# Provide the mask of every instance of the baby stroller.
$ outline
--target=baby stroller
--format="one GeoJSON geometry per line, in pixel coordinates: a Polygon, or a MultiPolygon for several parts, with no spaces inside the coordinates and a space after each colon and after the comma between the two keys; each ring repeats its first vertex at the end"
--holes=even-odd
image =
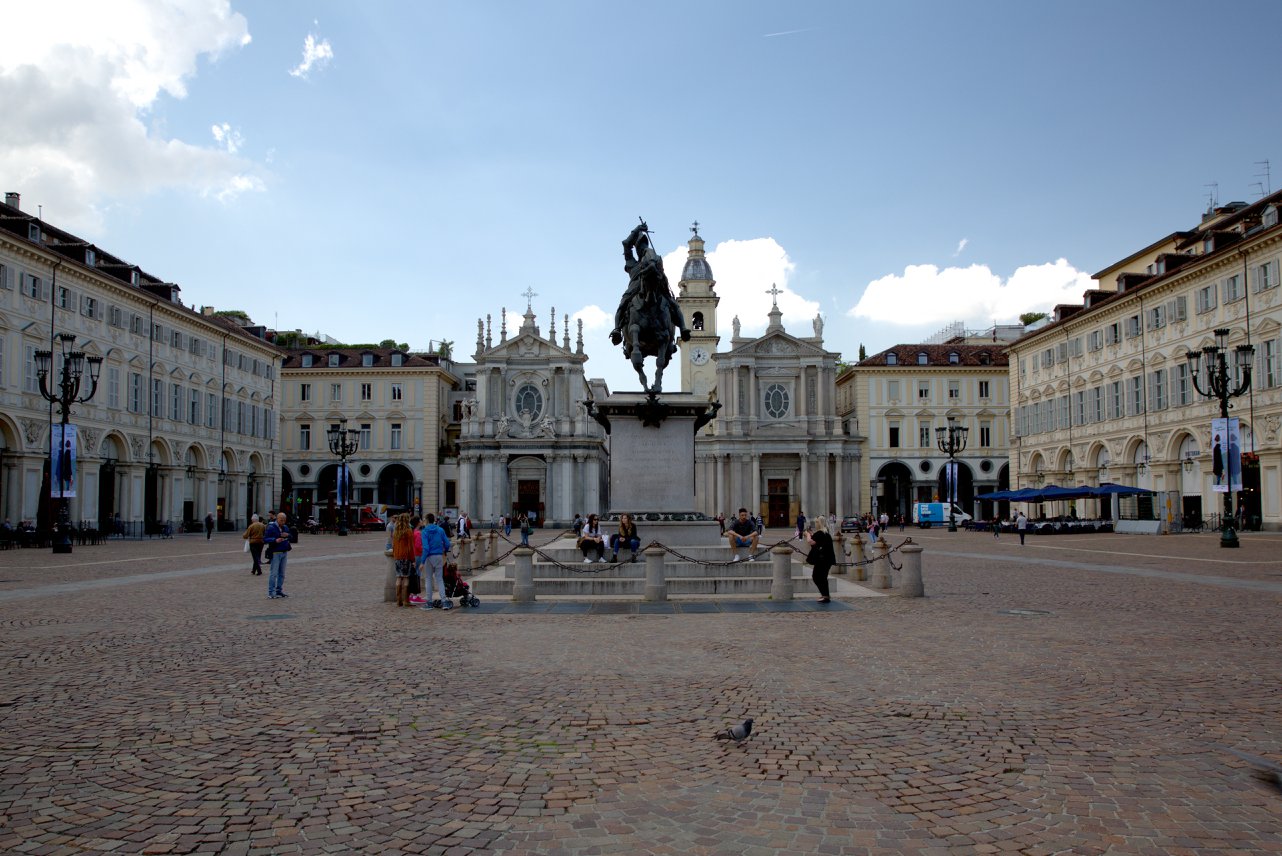
{"type": "Polygon", "coordinates": [[[457,562],[447,561],[444,566],[443,573],[443,582],[447,598],[459,598],[459,607],[480,607],[480,600],[471,593],[469,584],[462,579],[459,573],[457,562]]]}

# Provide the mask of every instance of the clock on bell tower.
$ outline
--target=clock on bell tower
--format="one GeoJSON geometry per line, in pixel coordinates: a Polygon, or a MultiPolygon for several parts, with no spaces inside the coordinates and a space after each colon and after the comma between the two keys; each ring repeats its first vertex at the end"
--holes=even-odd
{"type": "Polygon", "coordinates": [[[682,390],[704,396],[716,386],[716,366],[713,358],[719,342],[719,336],[716,331],[716,310],[719,303],[712,272],[705,256],[704,242],[698,231],[699,224],[696,220],[691,227],[692,236],[688,245],[688,255],[679,284],[677,300],[691,333],[690,341],[681,343],[682,390]]]}

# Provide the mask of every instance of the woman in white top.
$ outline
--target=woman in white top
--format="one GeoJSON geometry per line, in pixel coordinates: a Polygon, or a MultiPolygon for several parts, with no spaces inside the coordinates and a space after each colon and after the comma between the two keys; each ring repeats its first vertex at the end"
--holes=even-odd
{"type": "Polygon", "coordinates": [[[580,532],[579,545],[584,557],[584,563],[589,563],[593,561],[590,553],[595,553],[597,562],[605,562],[605,546],[604,539],[601,533],[597,514],[590,513],[580,532]]]}

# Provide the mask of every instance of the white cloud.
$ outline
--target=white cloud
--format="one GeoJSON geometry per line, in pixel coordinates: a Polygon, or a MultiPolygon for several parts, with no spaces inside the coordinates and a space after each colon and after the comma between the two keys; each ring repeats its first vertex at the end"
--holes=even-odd
{"type": "Polygon", "coordinates": [[[323,39],[318,42],[314,34],[308,34],[305,38],[302,61],[288,72],[292,76],[307,79],[313,69],[321,69],[333,59],[334,54],[328,39],[323,39]]]}
{"type": "Polygon", "coordinates": [[[613,314],[594,304],[591,304],[570,315],[572,321],[583,320],[584,331],[592,331],[601,329],[608,330],[612,329],[613,323],[613,314]]]}
{"type": "Polygon", "coordinates": [[[0,102],[6,105],[4,122],[0,124],[0,183],[39,204],[64,228],[97,230],[103,205],[110,199],[176,188],[221,198],[263,185],[250,164],[229,151],[166,138],[161,127],[147,124],[150,109],[162,94],[181,99],[201,57],[215,58],[250,41],[247,21],[224,0],[113,0],[47,0],[41,3],[13,4],[6,11],[6,49],[0,53],[0,102]]]}
{"type": "Polygon", "coordinates": [[[934,265],[908,265],[902,274],[890,274],[869,283],[856,305],[847,312],[848,316],[875,322],[906,326],[932,325],[960,320],[978,326],[1015,320],[1023,312],[1048,310],[1058,303],[1081,303],[1083,292],[1094,286],[1089,274],[1077,270],[1063,258],[1055,262],[1020,267],[1005,281],[985,265],[939,268],[934,265]]]}
{"type": "Polygon", "coordinates": [[[236,154],[243,144],[243,138],[239,131],[231,127],[229,123],[215,124],[210,128],[216,142],[220,144],[229,154],[236,154]]]}
{"type": "MultiPolygon", "coordinates": [[[[789,280],[796,267],[783,248],[771,237],[743,240],[729,240],[720,243],[706,255],[717,284],[716,291],[721,298],[717,315],[718,328],[727,347],[732,328],[731,319],[737,315],[741,323],[741,333],[746,336],[759,335],[766,327],[773,300],[768,290],[775,286],[779,287],[778,304],[783,316],[783,324],[795,335],[812,336],[811,321],[819,311],[820,303],[805,298],[790,289],[789,280]]],[[[688,255],[687,247],[683,245],[663,257],[665,271],[675,291],[688,255]]]]}
{"type": "Polygon", "coordinates": [[[956,249],[953,254],[953,257],[956,257],[960,255],[968,244],[968,238],[963,237],[959,242],[956,249]]]}

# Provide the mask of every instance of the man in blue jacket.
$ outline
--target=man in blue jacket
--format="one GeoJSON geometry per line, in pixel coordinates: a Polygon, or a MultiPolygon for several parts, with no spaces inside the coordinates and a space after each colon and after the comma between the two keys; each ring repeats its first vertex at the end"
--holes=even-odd
{"type": "Polygon", "coordinates": [[[286,514],[282,512],[278,514],[275,520],[267,526],[263,537],[270,568],[268,584],[270,599],[289,597],[282,590],[288,553],[292,548],[286,514]]]}
{"type": "Polygon", "coordinates": [[[425,593],[427,603],[421,608],[430,609],[438,606],[444,609],[450,609],[453,605],[452,601],[446,597],[443,579],[443,572],[445,557],[451,547],[451,543],[444,529],[436,523],[436,515],[429,513],[426,517],[427,525],[422,532],[422,562],[430,571],[430,575],[425,573],[421,574],[427,589],[425,593]],[[433,585],[439,594],[439,600],[433,600],[433,585]]]}

